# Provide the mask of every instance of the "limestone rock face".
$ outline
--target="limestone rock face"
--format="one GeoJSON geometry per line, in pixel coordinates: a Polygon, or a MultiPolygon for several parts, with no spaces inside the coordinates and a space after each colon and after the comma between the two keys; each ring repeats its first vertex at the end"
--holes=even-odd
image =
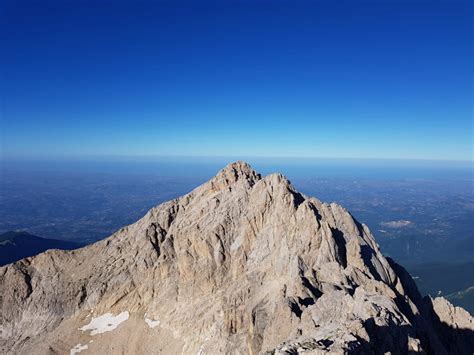
{"type": "Polygon", "coordinates": [[[347,210],[336,204],[328,204],[298,193],[284,176],[276,173],[262,178],[245,162],[236,162],[223,169],[212,179],[186,195],[153,208],[139,221],[121,229],[107,239],[75,251],[50,251],[0,268],[0,353],[56,353],[231,354],[288,354],[305,353],[404,354],[409,352],[472,354],[474,323],[469,313],[440,298],[434,300],[421,298],[412,279],[403,268],[382,255],[368,227],[356,221],[347,210]]]}

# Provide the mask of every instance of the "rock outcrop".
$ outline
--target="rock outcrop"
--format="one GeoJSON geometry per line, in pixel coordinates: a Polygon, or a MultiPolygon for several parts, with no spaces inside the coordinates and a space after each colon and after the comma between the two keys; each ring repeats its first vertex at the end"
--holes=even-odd
{"type": "Polygon", "coordinates": [[[409,274],[393,261],[383,256],[367,226],[356,221],[347,210],[336,204],[328,204],[298,193],[284,176],[276,173],[262,178],[245,162],[236,162],[226,167],[211,180],[186,195],[153,208],[139,221],[118,231],[107,239],[75,251],[53,250],[0,268],[0,353],[119,353],[168,354],[172,353],[217,354],[287,354],[306,353],[403,354],[408,353],[471,354],[474,347],[474,322],[470,314],[442,299],[422,298],[409,274]]]}

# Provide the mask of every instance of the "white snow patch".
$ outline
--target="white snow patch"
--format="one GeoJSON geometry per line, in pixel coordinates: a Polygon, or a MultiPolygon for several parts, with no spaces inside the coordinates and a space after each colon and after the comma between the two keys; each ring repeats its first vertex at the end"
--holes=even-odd
{"type": "Polygon", "coordinates": [[[145,317],[145,321],[150,328],[154,328],[160,325],[160,321],[159,320],[155,320],[151,319],[145,317]]]}
{"type": "Polygon", "coordinates": [[[92,319],[88,325],[86,325],[78,329],[84,331],[91,330],[90,335],[95,335],[114,330],[123,322],[129,318],[129,312],[125,311],[115,316],[111,313],[107,313],[103,315],[96,318],[92,318],[92,319]]]}
{"type": "Polygon", "coordinates": [[[73,354],[79,353],[84,350],[88,349],[88,345],[81,345],[80,343],[76,345],[70,350],[70,355],[75,355],[73,354]]]}

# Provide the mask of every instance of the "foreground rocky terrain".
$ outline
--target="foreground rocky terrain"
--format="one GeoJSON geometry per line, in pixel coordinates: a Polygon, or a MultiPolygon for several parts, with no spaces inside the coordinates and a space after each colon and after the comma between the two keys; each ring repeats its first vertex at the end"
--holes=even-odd
{"type": "Polygon", "coordinates": [[[474,321],[469,313],[441,298],[422,298],[409,274],[393,261],[383,256],[367,226],[360,224],[341,206],[322,202],[298,193],[286,178],[277,173],[263,178],[244,162],[237,162],[226,167],[212,179],[185,196],[154,207],[136,223],[121,229],[107,239],[75,251],[53,250],[0,268],[0,353],[41,354],[114,353],[171,354],[175,353],[212,354],[228,353],[239,354],[352,353],[357,354],[404,353],[472,354],[474,347],[474,321]]]}

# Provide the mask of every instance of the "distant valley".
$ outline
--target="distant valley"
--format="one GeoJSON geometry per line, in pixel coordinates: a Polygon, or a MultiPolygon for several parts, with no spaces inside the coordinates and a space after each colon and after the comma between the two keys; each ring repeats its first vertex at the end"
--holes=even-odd
{"type": "Polygon", "coordinates": [[[14,232],[13,231],[0,234],[0,266],[28,257],[36,255],[50,249],[54,249],[69,250],[76,249],[84,245],[84,244],[68,241],[43,238],[29,234],[25,232],[14,232]]]}

